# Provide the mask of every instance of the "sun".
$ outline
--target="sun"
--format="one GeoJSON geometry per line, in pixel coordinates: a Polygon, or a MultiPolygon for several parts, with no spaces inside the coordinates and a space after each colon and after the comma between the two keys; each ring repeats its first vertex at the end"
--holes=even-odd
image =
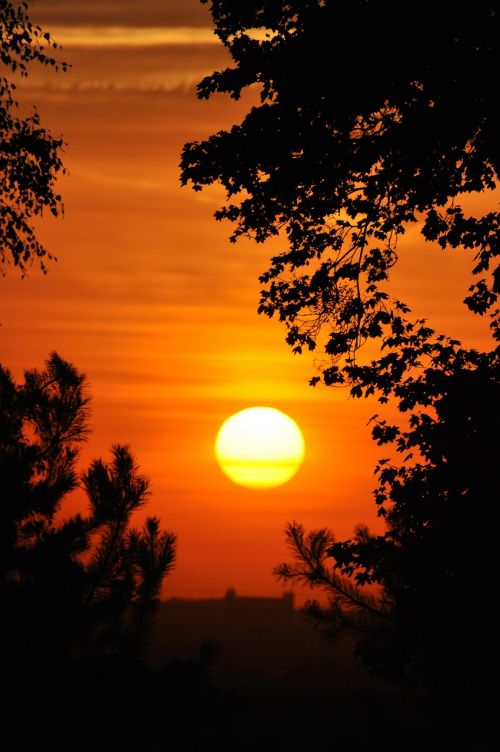
{"type": "Polygon", "coordinates": [[[215,452],[218,463],[225,474],[234,482],[240,485],[259,489],[275,487],[284,484],[295,475],[304,458],[305,448],[302,432],[295,421],[284,413],[274,408],[257,406],[245,409],[229,417],[222,425],[218,433],[215,444],[215,452]]]}

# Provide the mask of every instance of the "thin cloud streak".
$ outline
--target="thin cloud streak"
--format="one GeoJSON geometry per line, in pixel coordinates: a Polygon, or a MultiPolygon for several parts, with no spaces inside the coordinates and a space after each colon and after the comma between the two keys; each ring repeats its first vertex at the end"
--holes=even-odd
{"type": "MultiPolygon", "coordinates": [[[[202,35],[190,29],[191,43],[181,43],[186,34],[180,36],[175,29],[150,29],[146,35],[139,29],[131,30],[132,36],[123,28],[112,39],[104,34],[95,39],[89,29],[67,29],[68,37],[58,35],[54,37],[64,46],[59,56],[72,66],[67,73],[48,75],[46,70],[40,66],[33,66],[27,79],[18,79],[20,94],[31,89],[55,91],[74,89],[102,89],[110,92],[131,89],[159,92],[178,88],[194,90],[199,81],[215,69],[225,68],[231,62],[226,48],[216,40],[209,29],[201,29],[202,35]],[[203,42],[203,38],[209,38],[209,43],[203,42]]],[[[192,96],[193,102],[197,99],[193,90],[192,96]]]]}
{"type": "Polygon", "coordinates": [[[122,27],[110,26],[103,27],[81,26],[53,26],[50,33],[65,48],[85,48],[136,47],[195,45],[221,45],[220,41],[211,28],[195,27],[122,27]]]}
{"type": "Polygon", "coordinates": [[[107,26],[116,25],[117,17],[121,26],[206,26],[210,25],[211,18],[208,6],[196,0],[143,0],[139,3],[135,0],[74,0],[65,3],[60,0],[41,0],[34,4],[31,11],[35,22],[51,28],[55,25],[68,25],[83,26],[89,24],[107,26]]]}

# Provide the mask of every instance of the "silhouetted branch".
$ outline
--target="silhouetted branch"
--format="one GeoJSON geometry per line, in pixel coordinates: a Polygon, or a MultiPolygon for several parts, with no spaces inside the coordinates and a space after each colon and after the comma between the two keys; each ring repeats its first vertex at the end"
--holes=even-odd
{"type": "Polygon", "coordinates": [[[295,522],[288,525],[286,531],[287,541],[296,561],[292,564],[283,563],[274,569],[275,576],[285,581],[296,580],[313,588],[320,587],[325,588],[327,592],[332,593],[331,602],[340,614],[342,609],[359,609],[375,617],[392,622],[392,617],[381,608],[382,601],[353,584],[350,580],[334,572],[333,567],[327,563],[332,559],[331,550],[335,543],[334,536],[326,529],[314,530],[306,535],[302,525],[295,522]]]}

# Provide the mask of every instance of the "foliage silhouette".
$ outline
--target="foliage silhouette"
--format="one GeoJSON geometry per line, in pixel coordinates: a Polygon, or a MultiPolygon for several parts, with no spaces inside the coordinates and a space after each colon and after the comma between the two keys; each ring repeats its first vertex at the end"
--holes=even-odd
{"type": "Polygon", "coordinates": [[[46,271],[45,258],[53,258],[37,238],[32,220],[47,211],[57,217],[62,211],[61,196],[56,192],[55,183],[58,173],[64,172],[61,157],[63,141],[42,127],[40,117],[36,109],[24,117],[18,117],[18,104],[15,98],[16,84],[12,79],[13,75],[28,76],[28,66],[34,62],[65,71],[68,67],[67,63],[57,61],[52,55],[58,46],[49,34],[31,22],[28,14],[29,2],[10,2],[3,0],[0,6],[0,62],[7,70],[7,75],[0,76],[0,171],[1,177],[0,200],[0,272],[5,273],[5,266],[12,262],[23,272],[37,259],[42,270],[46,271]]]}
{"type": "Polygon", "coordinates": [[[498,357],[488,353],[457,353],[447,364],[428,368],[415,386],[415,392],[427,391],[427,410],[413,411],[405,428],[376,417],[373,434],[380,445],[388,445],[400,455],[400,461],[381,459],[376,469],[379,484],[375,492],[375,501],[387,527],[385,534],[374,535],[363,525],[358,526],[352,539],[338,541],[327,528],[306,533],[300,523],[289,524],[286,535],[295,560],[276,567],[275,574],[282,579],[302,582],[321,590],[328,602],[309,601],[307,612],[332,640],[347,632],[358,638],[355,652],[370,670],[432,702],[421,711],[432,720],[434,742],[441,748],[489,750],[498,732],[498,632],[491,598],[497,586],[498,493],[500,486],[495,429],[500,420],[498,357]]]}
{"type": "Polygon", "coordinates": [[[76,468],[79,450],[88,435],[89,407],[88,387],[85,376],[58,355],[52,352],[43,371],[33,370],[26,372],[24,382],[18,386],[7,369],[0,367],[0,486],[2,490],[0,547],[5,661],[18,673],[21,665],[29,668],[118,657],[133,662],[144,658],[151,619],[163,577],[173,568],[175,556],[175,536],[160,529],[158,518],[148,518],[140,530],[130,526],[132,513],[145,504],[149,493],[149,479],[141,474],[129,447],[114,445],[110,464],[95,459],[81,478],[88,501],[88,513],[62,517],[62,505],[79,484],[76,468]]]}
{"type": "Polygon", "coordinates": [[[424,320],[412,320],[406,302],[389,297],[385,285],[397,258],[397,239],[415,225],[424,240],[437,243],[442,249],[467,248],[473,256],[473,278],[464,302],[472,313],[489,316],[494,338],[499,339],[498,212],[471,213],[466,209],[469,196],[497,188],[500,159],[498,144],[498,7],[490,1],[464,7],[425,2],[411,11],[411,22],[390,3],[323,0],[235,3],[230,0],[211,1],[216,32],[233,58],[234,66],[206,77],[197,88],[201,99],[220,91],[238,99],[244,88],[257,84],[261,99],[239,125],[183,147],[181,183],[191,182],[195,191],[219,180],[226,190],[227,202],[214,216],[235,222],[232,241],[245,234],[260,243],[273,236],[286,237],[287,249],[274,257],[264,275],[259,311],[284,321],[293,352],[322,349],[323,367],[310,383],[347,384],[353,397],[375,395],[382,404],[391,400],[401,412],[398,426],[375,415],[372,433],[378,445],[387,445],[397,457],[381,459],[376,470],[379,483],[374,499],[388,527],[384,535],[372,535],[361,525],[351,540],[339,541],[326,529],[306,533],[300,524],[289,525],[287,535],[295,560],[276,569],[277,576],[306,582],[329,595],[329,606],[311,605],[311,612],[333,636],[346,629],[359,635],[357,651],[368,666],[385,677],[432,695],[442,714],[455,713],[451,729],[484,737],[495,716],[492,687],[498,676],[498,638],[486,610],[496,586],[496,549],[498,474],[491,431],[498,422],[499,351],[480,352],[434,331],[424,320]],[[369,339],[378,341],[381,350],[372,361],[362,362],[360,346],[369,339]]]}
{"type": "Polygon", "coordinates": [[[451,702],[467,701],[468,706],[487,708],[499,667],[492,659],[498,638],[494,625],[477,613],[495,586],[496,530],[495,490],[499,489],[500,479],[492,430],[500,418],[498,398],[499,367],[489,354],[475,354],[473,364],[452,360],[443,368],[428,369],[417,386],[428,391],[430,411],[412,414],[405,429],[377,418],[373,434],[380,445],[390,445],[401,457],[400,463],[381,459],[376,469],[379,485],[374,494],[380,514],[388,525],[385,534],[371,535],[365,526],[359,525],[352,540],[339,541],[326,529],[313,531],[307,535],[297,522],[289,526],[286,534],[296,561],[277,567],[276,574],[281,578],[301,581],[322,589],[330,600],[326,607],[310,603],[310,612],[333,637],[345,630],[360,635],[357,651],[367,665],[386,678],[419,689],[428,689],[451,702]],[[471,532],[477,524],[478,534],[471,532]]]}
{"type": "MultiPolygon", "coordinates": [[[[498,252],[498,211],[475,217],[458,203],[467,194],[495,188],[500,162],[497,136],[499,104],[497,81],[499,27],[496,3],[485,2],[459,8],[449,3],[421,3],[409,22],[386,2],[280,1],[240,4],[225,0],[210,2],[216,31],[236,65],[205,78],[197,89],[201,99],[220,91],[238,99],[244,87],[259,86],[261,104],[251,108],[241,124],[184,147],[181,163],[183,183],[191,182],[195,190],[219,180],[226,190],[228,204],[214,215],[237,223],[231,240],[245,234],[259,242],[284,233],[289,248],[272,258],[269,270],[260,277],[264,287],[259,310],[269,316],[278,315],[288,329],[287,340],[296,353],[323,345],[325,358],[323,377],[326,383],[356,383],[355,356],[361,342],[382,336],[386,347],[399,354],[390,341],[399,335],[402,319],[409,312],[403,302],[390,298],[383,286],[397,258],[397,239],[417,223],[425,241],[436,241],[443,249],[463,246],[475,252],[473,273],[479,277],[471,286],[466,301],[470,309],[483,314],[493,308],[499,288],[498,271],[492,276],[490,266],[498,252]],[[346,355],[349,369],[338,368],[346,355]]],[[[405,371],[409,363],[402,358],[398,366],[405,371]]]]}

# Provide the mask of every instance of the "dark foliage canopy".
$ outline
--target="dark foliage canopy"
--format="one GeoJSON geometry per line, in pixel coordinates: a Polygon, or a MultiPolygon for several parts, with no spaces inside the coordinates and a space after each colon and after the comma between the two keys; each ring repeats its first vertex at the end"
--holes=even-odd
{"type": "Polygon", "coordinates": [[[64,71],[68,67],[66,63],[58,61],[52,56],[57,47],[50,34],[31,22],[28,14],[29,2],[10,2],[3,0],[0,4],[0,62],[4,71],[0,78],[0,272],[5,272],[5,265],[12,263],[24,272],[33,261],[38,260],[42,269],[46,269],[44,259],[52,257],[36,237],[33,220],[47,211],[56,217],[62,211],[61,196],[57,193],[55,184],[57,176],[63,169],[61,154],[63,143],[62,139],[54,136],[42,126],[38,112],[34,109],[31,114],[21,117],[15,96],[16,86],[14,77],[28,77],[28,68],[33,62],[64,71]]]}
{"type": "Polygon", "coordinates": [[[251,3],[216,0],[210,4],[218,36],[229,50],[235,66],[207,77],[199,84],[198,95],[203,98],[222,91],[237,99],[245,87],[258,86],[261,103],[251,108],[243,122],[200,142],[186,144],[182,157],[182,182],[191,182],[195,190],[219,180],[227,191],[227,204],[216,213],[217,219],[228,218],[236,224],[232,240],[246,234],[260,242],[278,234],[286,236],[288,248],[274,258],[261,280],[264,284],[259,311],[271,316],[277,313],[289,329],[287,339],[296,352],[322,344],[331,365],[322,372],[327,383],[336,383],[353,374],[339,373],[336,363],[345,354],[351,363],[360,344],[369,338],[398,336],[405,305],[389,298],[383,286],[397,258],[397,238],[417,222],[423,239],[447,248],[468,247],[474,256],[474,281],[465,300],[470,309],[481,314],[494,309],[500,281],[494,262],[499,247],[498,212],[470,215],[460,203],[470,193],[494,189],[500,168],[498,67],[499,33],[498,5],[492,1],[467,4],[423,2],[403,9],[379,0],[269,0],[251,3]]]}
{"type": "Polygon", "coordinates": [[[460,352],[426,370],[414,389],[426,393],[427,410],[413,410],[404,427],[374,416],[373,438],[388,451],[375,468],[378,484],[374,494],[379,514],[386,523],[386,533],[373,536],[364,524],[358,526],[352,539],[340,541],[327,528],[306,533],[297,522],[288,527],[287,536],[295,561],[276,567],[276,575],[287,580],[296,580],[321,589],[328,598],[327,606],[311,604],[310,613],[333,638],[347,630],[359,636],[357,652],[374,672],[409,687],[433,690],[442,699],[470,704],[484,721],[487,711],[495,713],[491,704],[498,671],[497,651],[498,629],[489,614],[488,600],[495,589],[498,518],[497,501],[500,484],[495,433],[500,417],[498,361],[489,354],[460,352]]]}
{"type": "Polygon", "coordinates": [[[54,352],[47,361],[45,369],[26,372],[23,384],[16,384],[8,370],[0,366],[0,585],[3,608],[2,645],[4,669],[11,668],[15,675],[50,668],[51,672],[72,662],[103,660],[114,656],[133,661],[143,657],[151,618],[163,577],[172,569],[175,557],[175,535],[161,530],[158,518],[148,517],[141,529],[131,528],[131,515],[147,501],[150,480],[141,474],[129,446],[113,445],[111,463],[95,459],[80,480],[87,497],[88,513],[62,514],[69,496],[80,484],[76,468],[79,451],[89,432],[89,395],[85,376],[54,352]]]}

